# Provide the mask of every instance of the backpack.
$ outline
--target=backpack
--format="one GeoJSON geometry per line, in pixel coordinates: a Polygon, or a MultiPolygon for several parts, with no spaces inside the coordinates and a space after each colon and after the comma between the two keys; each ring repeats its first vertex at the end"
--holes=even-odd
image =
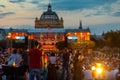
{"type": "Polygon", "coordinates": [[[15,58],[16,57],[12,58],[9,60],[7,65],[10,66],[14,66],[15,64],[15,58]]]}

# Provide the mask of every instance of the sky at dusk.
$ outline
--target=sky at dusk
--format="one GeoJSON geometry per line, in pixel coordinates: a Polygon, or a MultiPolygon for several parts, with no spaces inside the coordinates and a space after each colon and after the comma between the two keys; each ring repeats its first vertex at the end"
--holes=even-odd
{"type": "Polygon", "coordinates": [[[80,20],[82,20],[83,26],[83,28],[89,27],[91,30],[92,34],[97,33],[95,34],[100,34],[104,31],[114,30],[119,29],[120,31],[120,0],[0,0],[0,28],[7,28],[11,27],[16,28],[22,28],[29,27],[33,28],[35,23],[34,22],[34,21],[37,16],[39,19],[44,10],[45,12],[47,9],[47,7],[49,3],[52,5],[52,10],[56,12],[58,14],[59,18],[62,17],[63,17],[64,23],[64,27],[67,28],[78,28],[80,20]]]}

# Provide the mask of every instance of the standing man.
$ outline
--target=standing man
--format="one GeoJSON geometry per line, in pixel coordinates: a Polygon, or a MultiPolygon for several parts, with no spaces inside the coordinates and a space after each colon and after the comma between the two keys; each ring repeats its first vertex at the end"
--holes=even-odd
{"type": "Polygon", "coordinates": [[[42,52],[37,48],[38,44],[38,43],[36,40],[33,44],[34,48],[33,46],[33,49],[30,50],[28,54],[29,56],[29,72],[30,80],[35,80],[36,77],[36,80],[41,80],[41,74],[42,70],[41,72],[42,65],[41,62],[42,52]]]}
{"type": "Polygon", "coordinates": [[[68,49],[65,49],[62,56],[63,61],[62,64],[62,69],[61,80],[70,80],[70,71],[69,62],[69,58],[70,54],[68,49]],[[65,76],[66,74],[66,78],[65,76]]]}
{"type": "Polygon", "coordinates": [[[79,52],[81,51],[76,51],[75,54],[75,56],[73,60],[74,72],[73,76],[73,80],[84,80],[83,68],[82,67],[84,63],[84,56],[81,56],[83,55],[79,52]]]}

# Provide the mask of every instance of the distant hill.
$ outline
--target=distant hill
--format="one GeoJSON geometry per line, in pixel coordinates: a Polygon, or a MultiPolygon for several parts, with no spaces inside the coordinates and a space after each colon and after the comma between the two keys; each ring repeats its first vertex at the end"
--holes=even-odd
{"type": "MultiPolygon", "coordinates": [[[[84,26],[83,24],[83,28],[88,28],[88,26],[91,32],[91,35],[95,35],[94,34],[98,35],[102,35],[103,31],[105,33],[109,31],[114,30],[112,31],[120,30],[120,23],[112,23],[114,24],[110,23],[112,24],[103,24],[91,25],[85,26],[87,25],[84,26]]],[[[74,26],[70,27],[64,27],[66,28],[70,28],[71,29],[75,28],[78,29],[78,26],[72,27],[74,26]]]]}
{"type": "MultiPolygon", "coordinates": [[[[104,24],[94,25],[90,25],[89,27],[91,32],[91,34],[102,35],[103,31],[105,33],[109,31],[114,30],[112,31],[120,30],[120,23],[116,23],[118,24],[104,24]]],[[[88,26],[84,26],[87,28],[88,26]]]]}

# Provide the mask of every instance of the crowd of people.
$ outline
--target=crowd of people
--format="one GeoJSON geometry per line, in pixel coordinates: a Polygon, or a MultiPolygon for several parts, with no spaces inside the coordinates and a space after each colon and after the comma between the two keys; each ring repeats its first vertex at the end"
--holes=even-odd
{"type": "Polygon", "coordinates": [[[47,52],[46,52],[38,47],[38,42],[34,42],[34,44],[33,48],[29,50],[25,49],[17,48],[19,49],[14,48],[12,51],[12,49],[4,50],[4,52],[2,48],[0,48],[0,76],[1,80],[2,80],[5,78],[7,80],[42,80],[120,80],[120,55],[119,53],[115,54],[112,53],[108,54],[94,52],[90,54],[84,53],[83,53],[79,50],[73,50],[65,49],[58,52],[51,51],[47,52]],[[98,62],[99,64],[103,70],[102,73],[102,74],[96,76],[97,73],[94,73],[93,67],[94,65],[95,67],[98,62]]]}

